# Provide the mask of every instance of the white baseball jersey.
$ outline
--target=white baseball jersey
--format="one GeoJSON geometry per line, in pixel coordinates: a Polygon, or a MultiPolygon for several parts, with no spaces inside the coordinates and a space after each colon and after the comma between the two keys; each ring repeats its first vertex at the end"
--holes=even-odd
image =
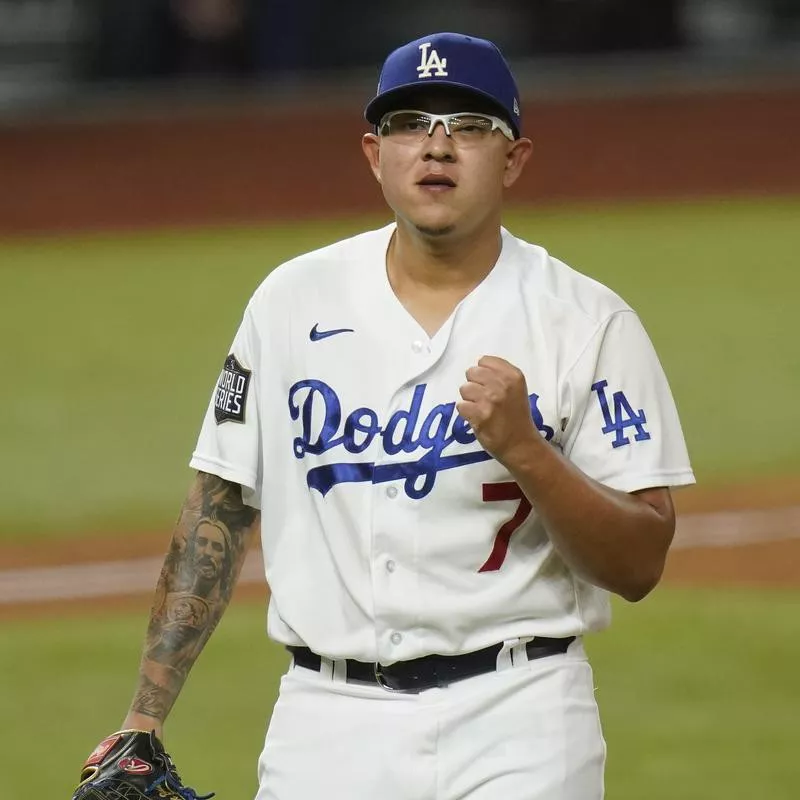
{"type": "Polygon", "coordinates": [[[293,259],[272,272],[251,298],[211,400],[190,465],[242,485],[244,501],[262,510],[262,538],[266,575],[272,591],[267,630],[278,643],[306,645],[323,656],[389,663],[433,653],[458,654],[517,637],[579,635],[609,624],[609,594],[575,576],[553,548],[546,529],[505,468],[485,452],[455,408],[466,370],[485,354],[503,357],[525,373],[533,419],[542,436],[589,476],[620,491],[694,483],[676,408],[660,362],[636,314],[609,289],[503,229],[501,255],[489,275],[462,301],[439,331],[430,338],[397,299],[388,281],[384,263],[394,224],[293,259]]]}

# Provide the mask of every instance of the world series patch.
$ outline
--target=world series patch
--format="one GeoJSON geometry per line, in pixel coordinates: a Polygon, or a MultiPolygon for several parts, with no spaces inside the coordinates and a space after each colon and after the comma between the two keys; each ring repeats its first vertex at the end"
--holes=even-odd
{"type": "Polygon", "coordinates": [[[245,422],[245,414],[247,397],[251,375],[251,371],[246,369],[239,363],[234,354],[230,354],[226,359],[216,388],[214,404],[214,411],[217,425],[227,421],[232,421],[241,423],[245,422]]]}

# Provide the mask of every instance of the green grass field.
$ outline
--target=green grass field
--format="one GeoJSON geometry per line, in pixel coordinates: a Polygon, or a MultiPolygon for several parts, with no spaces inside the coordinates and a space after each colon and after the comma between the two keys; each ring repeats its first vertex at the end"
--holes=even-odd
{"type": "MultiPolygon", "coordinates": [[[[355,219],[340,222],[167,233],[23,240],[0,243],[0,295],[5,303],[0,328],[6,376],[2,390],[3,491],[0,495],[0,539],[165,528],[173,521],[190,478],[187,464],[211,389],[250,293],[272,267],[291,256],[384,221],[355,219]]],[[[618,206],[564,210],[517,210],[505,222],[517,234],[545,245],[552,253],[613,287],[640,312],[665,364],[679,406],[698,478],[704,482],[797,471],[800,466],[800,429],[795,420],[800,401],[800,318],[789,299],[800,295],[800,272],[793,262],[800,247],[800,199],[618,206]]]]}
{"type": "MultiPolygon", "coordinates": [[[[690,590],[664,587],[639,606],[615,605],[616,621],[610,630],[589,640],[608,746],[607,798],[620,800],[795,800],[798,786],[797,664],[800,660],[800,640],[787,632],[796,630],[797,592],[690,590]]],[[[99,739],[118,727],[130,698],[146,613],[142,613],[8,624],[0,628],[0,678],[3,688],[3,759],[11,768],[4,771],[4,800],[67,798],[83,760],[99,739]]],[[[235,601],[195,668],[167,726],[166,741],[186,780],[200,790],[216,790],[221,800],[247,800],[254,795],[256,762],[280,675],[288,659],[262,635],[264,609],[235,601]]]]}
{"type": "MultiPolygon", "coordinates": [[[[187,463],[210,392],[248,296],[269,270],[288,257],[384,221],[355,219],[326,224],[8,241],[0,244],[0,336],[6,368],[0,429],[3,457],[0,540],[40,542],[92,531],[120,535],[171,526],[191,477],[187,463]]],[[[678,402],[698,478],[705,484],[800,472],[800,355],[800,317],[792,306],[800,291],[800,275],[793,262],[800,249],[800,199],[518,210],[507,217],[508,228],[611,286],[639,310],[664,362],[678,402]]],[[[617,603],[613,629],[589,641],[609,746],[608,800],[792,800],[798,795],[797,663],[797,591],[690,590],[664,586],[639,606],[617,603]]],[[[5,763],[3,800],[68,798],[83,760],[98,740],[119,725],[131,695],[149,600],[135,613],[7,622],[0,626],[0,749],[5,763]]],[[[167,743],[189,783],[227,800],[249,800],[255,790],[255,763],[286,656],[262,634],[265,610],[235,601],[196,667],[168,725],[167,743]]]]}

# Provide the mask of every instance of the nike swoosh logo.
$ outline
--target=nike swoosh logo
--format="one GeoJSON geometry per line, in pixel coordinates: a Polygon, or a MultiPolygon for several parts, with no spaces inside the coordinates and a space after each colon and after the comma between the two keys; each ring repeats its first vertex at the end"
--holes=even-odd
{"type": "Polygon", "coordinates": [[[322,331],[318,330],[318,323],[313,326],[310,332],[309,337],[312,342],[315,342],[329,337],[348,332],[354,332],[354,329],[344,328],[334,329],[322,331]]]}

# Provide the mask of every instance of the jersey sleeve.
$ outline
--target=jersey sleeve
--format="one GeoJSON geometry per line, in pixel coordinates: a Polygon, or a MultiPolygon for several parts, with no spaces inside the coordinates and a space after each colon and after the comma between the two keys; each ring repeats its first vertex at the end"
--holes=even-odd
{"type": "Polygon", "coordinates": [[[576,363],[565,383],[566,395],[563,399],[569,414],[562,442],[563,453],[591,478],[618,490],[628,492],[654,487],[687,485],[695,482],[678,414],[666,376],[650,339],[636,314],[632,310],[617,311],[599,329],[576,363]]]}
{"type": "Polygon", "coordinates": [[[259,418],[258,383],[260,360],[260,343],[250,304],[248,305],[212,393],[190,464],[195,469],[213,474],[242,486],[242,495],[245,503],[260,509],[261,475],[261,439],[259,418]]]}

